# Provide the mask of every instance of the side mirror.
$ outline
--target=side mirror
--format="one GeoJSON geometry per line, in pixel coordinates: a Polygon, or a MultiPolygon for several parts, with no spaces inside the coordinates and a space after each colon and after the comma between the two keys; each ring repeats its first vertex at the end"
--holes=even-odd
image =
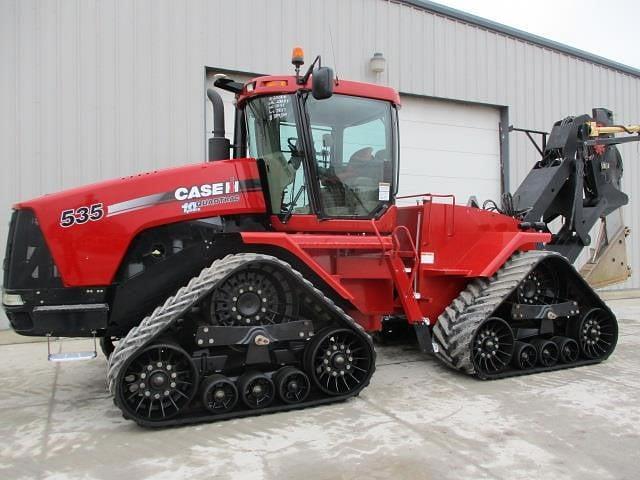
{"type": "Polygon", "coordinates": [[[312,78],[312,94],[315,99],[320,100],[329,98],[333,95],[334,79],[334,74],[332,69],[328,67],[320,67],[313,71],[312,78]]]}

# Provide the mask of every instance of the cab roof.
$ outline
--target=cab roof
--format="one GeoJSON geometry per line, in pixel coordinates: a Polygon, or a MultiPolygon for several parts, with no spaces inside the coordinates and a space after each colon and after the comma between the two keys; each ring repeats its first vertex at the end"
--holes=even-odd
{"type": "MultiPolygon", "coordinates": [[[[253,79],[246,83],[237,98],[240,107],[248,100],[254,97],[268,95],[293,93],[299,90],[311,90],[311,76],[304,85],[298,84],[295,76],[261,76],[253,79]]],[[[343,80],[337,80],[334,86],[334,93],[388,101],[396,105],[401,105],[400,98],[398,92],[392,88],[368,83],[343,80]]]]}

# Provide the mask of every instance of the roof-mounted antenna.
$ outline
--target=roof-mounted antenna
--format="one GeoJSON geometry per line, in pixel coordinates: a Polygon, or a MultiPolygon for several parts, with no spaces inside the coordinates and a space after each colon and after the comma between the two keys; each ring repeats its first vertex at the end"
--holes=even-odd
{"type": "Polygon", "coordinates": [[[330,23],[328,26],[329,28],[330,41],[333,59],[335,75],[335,84],[338,85],[339,83],[338,72],[336,58],[335,53],[332,36],[332,31],[330,23]]]}

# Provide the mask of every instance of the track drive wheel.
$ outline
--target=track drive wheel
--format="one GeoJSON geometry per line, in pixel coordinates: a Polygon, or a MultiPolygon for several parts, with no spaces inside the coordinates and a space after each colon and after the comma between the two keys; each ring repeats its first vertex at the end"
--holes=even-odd
{"type": "Polygon", "coordinates": [[[572,338],[576,339],[584,356],[590,359],[603,359],[608,357],[613,351],[617,343],[618,331],[618,326],[615,317],[601,308],[593,308],[583,316],[574,320],[570,327],[569,331],[572,338]]]}
{"type": "Polygon", "coordinates": [[[559,362],[567,364],[573,363],[577,361],[580,353],[580,349],[577,343],[574,339],[566,337],[557,336],[551,338],[551,341],[555,343],[559,350],[559,362]]]}
{"type": "Polygon", "coordinates": [[[515,342],[513,332],[507,322],[500,318],[496,317],[490,317],[482,322],[476,330],[471,343],[472,355],[473,362],[475,367],[482,376],[484,374],[489,375],[499,373],[510,363],[514,349],[515,342]]]}
{"type": "Polygon", "coordinates": [[[375,367],[373,353],[369,343],[352,330],[344,328],[328,328],[316,334],[305,352],[305,368],[318,388],[326,394],[334,396],[357,393],[368,384],[375,367]]]}
{"type": "Polygon", "coordinates": [[[217,287],[210,297],[209,310],[212,325],[237,326],[267,325],[285,322],[296,317],[298,301],[290,280],[274,266],[255,264],[231,274],[217,287]]]}
{"type": "Polygon", "coordinates": [[[273,402],[275,395],[275,387],[273,382],[268,376],[261,372],[255,371],[244,373],[238,380],[238,390],[243,403],[251,409],[265,408],[273,402]]]}
{"type": "Polygon", "coordinates": [[[223,375],[212,375],[205,380],[202,385],[202,403],[209,411],[215,414],[225,413],[231,411],[236,405],[238,401],[238,391],[234,382],[223,375]]]}
{"type": "Polygon", "coordinates": [[[555,365],[558,361],[560,352],[557,344],[552,341],[538,338],[531,341],[531,344],[536,348],[538,355],[538,359],[541,365],[545,367],[551,367],[555,365]]]}
{"type": "Polygon", "coordinates": [[[138,353],[127,360],[116,380],[117,402],[125,415],[137,421],[146,422],[163,421],[174,417],[183,411],[189,404],[197,391],[198,383],[198,370],[186,351],[175,344],[159,343],[149,345],[138,353]]]}
{"type": "Polygon", "coordinates": [[[528,304],[552,304],[557,302],[560,289],[560,283],[558,275],[549,265],[542,263],[537,266],[517,287],[517,298],[519,303],[528,304]]]}
{"type": "Polygon", "coordinates": [[[534,346],[526,342],[516,341],[511,362],[514,367],[518,369],[525,370],[534,367],[537,361],[537,352],[534,346]]]}

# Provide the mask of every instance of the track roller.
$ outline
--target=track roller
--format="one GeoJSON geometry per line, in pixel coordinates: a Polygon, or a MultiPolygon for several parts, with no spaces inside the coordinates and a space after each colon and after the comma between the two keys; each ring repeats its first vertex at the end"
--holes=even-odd
{"type": "Polygon", "coordinates": [[[225,413],[231,411],[236,405],[238,401],[238,391],[234,382],[223,375],[218,374],[206,378],[202,385],[201,391],[201,395],[202,402],[206,409],[215,414],[225,413]]]}
{"type": "Polygon", "coordinates": [[[551,341],[555,343],[559,350],[559,362],[569,364],[577,361],[580,353],[580,349],[576,341],[570,338],[566,337],[559,336],[551,337],[551,341]]]}
{"type": "Polygon", "coordinates": [[[293,404],[301,402],[305,400],[309,394],[311,387],[309,377],[302,371],[294,367],[284,367],[277,371],[274,377],[275,388],[279,398],[285,403],[289,404],[293,404]]]}
{"type": "Polygon", "coordinates": [[[511,362],[513,367],[524,370],[534,367],[537,361],[537,351],[534,346],[526,342],[516,341],[515,344],[511,362]]]}
{"type": "Polygon", "coordinates": [[[247,372],[238,379],[238,390],[241,398],[245,405],[252,409],[263,408],[268,406],[273,402],[275,395],[275,387],[273,381],[268,376],[261,372],[254,371],[252,372],[247,372]]]}
{"type": "Polygon", "coordinates": [[[552,341],[538,338],[539,339],[534,339],[530,342],[536,349],[538,356],[538,360],[541,365],[545,367],[549,367],[553,366],[558,362],[559,356],[559,349],[556,343],[552,341]]]}

